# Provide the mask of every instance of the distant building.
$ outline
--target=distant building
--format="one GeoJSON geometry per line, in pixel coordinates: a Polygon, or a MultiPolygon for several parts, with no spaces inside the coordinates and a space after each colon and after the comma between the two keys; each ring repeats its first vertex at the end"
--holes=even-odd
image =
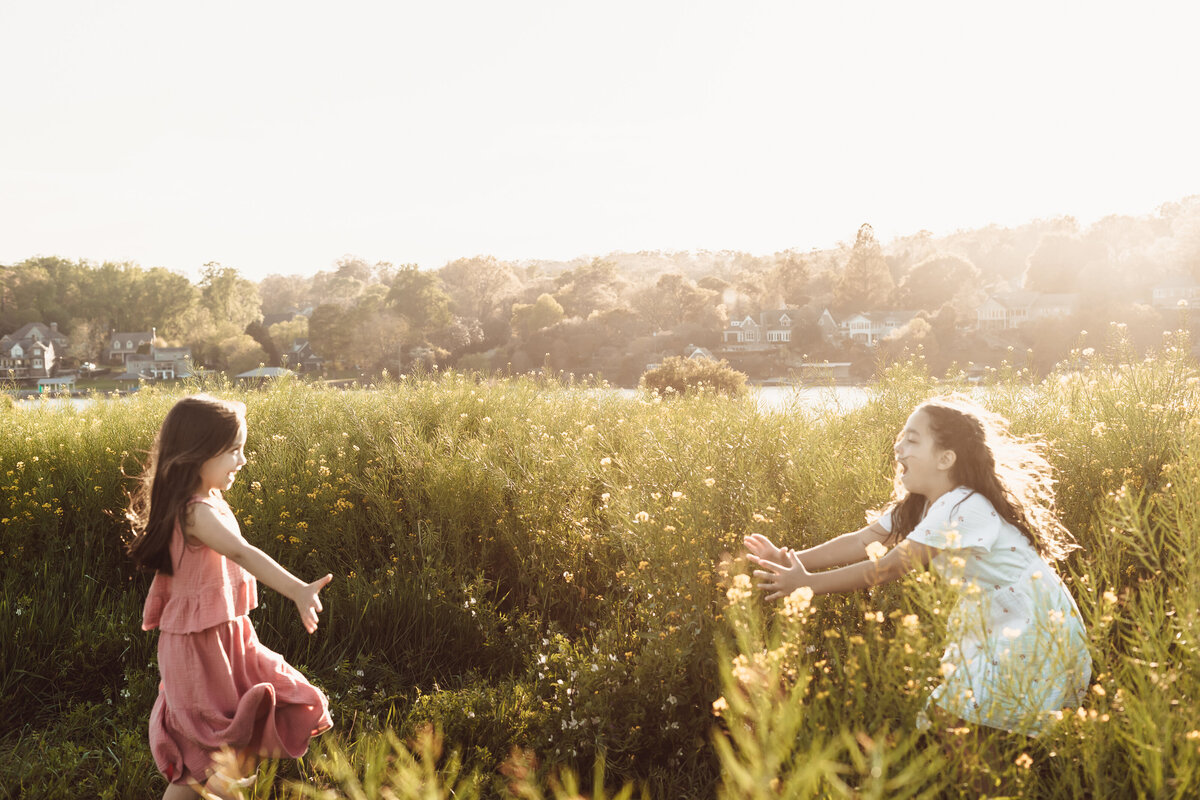
{"type": "MultiPolygon", "coordinates": [[[[812,312],[796,307],[762,311],[756,316],[748,315],[740,319],[731,320],[722,334],[722,343],[725,350],[766,350],[785,346],[791,342],[796,328],[812,317],[812,312]]],[[[827,309],[815,321],[824,336],[829,336],[838,327],[827,309]]]]}
{"type": "Polygon", "coordinates": [[[48,324],[33,321],[10,334],[0,338],[0,379],[19,381],[49,378],[55,375],[60,356],[70,341],[58,331],[57,322],[48,324]]]}
{"type": "Polygon", "coordinates": [[[142,332],[112,332],[110,336],[110,347],[108,353],[108,363],[119,363],[127,365],[130,357],[137,355],[139,350],[146,346],[152,345],[156,335],[154,327],[150,331],[142,332]]]}
{"type": "Polygon", "coordinates": [[[1189,277],[1179,277],[1173,280],[1154,286],[1152,290],[1152,305],[1156,308],[1165,310],[1170,309],[1193,309],[1200,308],[1200,283],[1189,277]]]}
{"type": "Polygon", "coordinates": [[[917,316],[915,311],[869,311],[850,315],[840,322],[839,329],[843,336],[854,341],[873,346],[880,340],[911,322],[917,316]]]}
{"type": "Polygon", "coordinates": [[[1078,294],[1048,294],[1020,291],[989,295],[976,311],[978,330],[1004,330],[1016,328],[1035,320],[1069,316],[1076,311],[1078,304],[1078,294]]]}
{"type": "Polygon", "coordinates": [[[304,373],[319,372],[323,369],[324,364],[323,359],[316,355],[306,339],[295,339],[289,348],[282,353],[286,367],[295,371],[304,373]]]}
{"type": "Polygon", "coordinates": [[[194,370],[190,348],[184,347],[157,347],[151,343],[147,353],[136,353],[129,356],[125,362],[126,372],[115,377],[119,381],[147,381],[168,380],[192,376],[194,370]]]}

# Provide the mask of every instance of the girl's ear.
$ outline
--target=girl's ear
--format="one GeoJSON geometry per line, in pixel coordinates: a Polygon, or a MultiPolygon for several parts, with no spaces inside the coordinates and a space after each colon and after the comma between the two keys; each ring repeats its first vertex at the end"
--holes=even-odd
{"type": "Polygon", "coordinates": [[[957,457],[956,452],[950,449],[940,451],[937,462],[938,469],[947,471],[951,469],[956,462],[957,457]]]}

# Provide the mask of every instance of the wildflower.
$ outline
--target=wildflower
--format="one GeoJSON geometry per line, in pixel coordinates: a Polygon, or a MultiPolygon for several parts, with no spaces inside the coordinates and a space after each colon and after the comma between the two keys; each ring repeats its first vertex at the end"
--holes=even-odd
{"type": "Polygon", "coordinates": [[[1194,729],[1185,734],[1185,739],[1192,741],[1200,740],[1200,730],[1194,729]]]}
{"type": "Polygon", "coordinates": [[[764,523],[767,521],[764,515],[756,512],[752,516],[753,522],[764,523]]]}
{"type": "Polygon", "coordinates": [[[710,488],[715,485],[715,479],[710,477],[704,480],[704,485],[710,488]]]}
{"type": "Polygon", "coordinates": [[[712,703],[713,714],[717,716],[721,716],[723,712],[728,711],[729,707],[727,700],[722,696],[712,703]]]}
{"type": "Polygon", "coordinates": [[[1017,628],[1009,627],[1003,627],[1002,633],[1006,638],[1015,639],[1021,635],[1021,629],[1017,628]]]}
{"type": "Polygon", "coordinates": [[[600,466],[606,468],[610,466],[612,462],[611,457],[605,457],[600,460],[600,466]]]}
{"type": "Polygon", "coordinates": [[[1092,691],[1098,696],[1102,697],[1106,695],[1106,692],[1103,686],[1099,684],[1095,684],[1092,688],[1092,691]]]}
{"type": "Polygon", "coordinates": [[[902,617],[901,622],[903,627],[912,629],[917,627],[919,623],[918,615],[914,614],[907,614],[902,617]]]}
{"type": "Polygon", "coordinates": [[[732,585],[727,592],[727,599],[732,603],[740,602],[750,598],[752,594],[751,589],[751,581],[749,576],[744,574],[739,574],[734,576],[732,585]]]}
{"type": "Polygon", "coordinates": [[[680,491],[673,491],[671,495],[672,499],[679,499],[683,497],[683,493],[680,491]]]}
{"type": "Polygon", "coordinates": [[[1103,599],[1105,603],[1110,604],[1115,604],[1118,599],[1116,594],[1110,589],[1104,591],[1103,595],[1103,599]]]}
{"type": "Polygon", "coordinates": [[[806,586],[798,588],[788,595],[784,600],[783,612],[784,616],[791,618],[800,616],[809,609],[814,593],[811,587],[806,586]]]}
{"type": "Polygon", "coordinates": [[[634,523],[643,523],[647,522],[649,518],[649,514],[644,511],[638,511],[634,516],[634,523]]]}
{"type": "Polygon", "coordinates": [[[943,677],[949,677],[955,672],[957,668],[955,664],[950,662],[943,662],[940,666],[939,671],[943,677]]]}
{"type": "Polygon", "coordinates": [[[1033,760],[1028,753],[1022,752],[1013,763],[1022,769],[1028,770],[1033,765],[1033,760]]]}
{"type": "Polygon", "coordinates": [[[869,544],[866,549],[866,553],[869,559],[873,562],[878,561],[887,551],[887,547],[881,543],[876,541],[869,544]]]}

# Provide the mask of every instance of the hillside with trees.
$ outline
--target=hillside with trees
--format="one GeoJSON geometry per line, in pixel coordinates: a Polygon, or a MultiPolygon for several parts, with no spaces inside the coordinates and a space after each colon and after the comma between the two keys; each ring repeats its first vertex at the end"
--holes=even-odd
{"type": "MultiPolygon", "coordinates": [[[[294,340],[307,340],[333,373],[409,370],[417,364],[473,370],[522,372],[537,369],[602,375],[617,383],[633,385],[647,365],[696,347],[719,349],[729,323],[773,309],[792,309],[798,319],[785,351],[793,358],[855,362],[866,375],[880,362],[920,350],[935,371],[954,365],[1018,362],[1043,372],[1065,357],[1085,330],[1095,339],[1113,323],[1122,323],[1137,348],[1156,345],[1163,330],[1192,326],[1191,313],[1153,305],[1154,286],[1200,280],[1200,195],[1165,204],[1150,216],[1110,216],[1086,227],[1069,217],[1036,220],[1013,228],[994,226],[936,236],[926,230],[882,244],[866,223],[846,242],[825,250],[788,250],[765,255],[728,251],[613,253],[563,262],[540,260],[508,262],[485,256],[458,259],[434,271],[347,256],[316,275],[271,275],[255,284],[230,265],[206,264],[197,283],[163,266],[66,260],[42,255],[0,268],[0,336],[31,322],[55,322],[70,339],[69,359],[100,362],[110,331],[153,331],[164,344],[190,347],[196,363],[230,371],[280,363],[294,340]],[[987,297],[1015,291],[1078,296],[1072,315],[1036,320],[1013,330],[980,331],[975,314],[987,297]],[[915,316],[874,348],[823,334],[816,321],[827,308],[836,321],[858,312],[905,311],[915,316]]],[[[760,374],[776,368],[764,361],[760,374]]]]}

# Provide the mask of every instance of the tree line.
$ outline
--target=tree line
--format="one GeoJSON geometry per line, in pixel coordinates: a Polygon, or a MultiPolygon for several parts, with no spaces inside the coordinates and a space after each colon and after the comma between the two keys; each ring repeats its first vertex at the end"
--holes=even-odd
{"type": "Polygon", "coordinates": [[[231,371],[282,362],[293,340],[305,338],[333,370],[408,370],[416,363],[465,369],[527,371],[543,367],[580,374],[602,374],[617,383],[634,382],[646,363],[694,345],[718,349],[728,322],[780,307],[797,310],[793,337],[782,355],[857,362],[868,371],[879,360],[921,350],[936,370],[954,362],[992,363],[1018,349],[1044,369],[1063,357],[1081,330],[1101,331],[1111,322],[1123,322],[1137,345],[1153,345],[1163,329],[1191,322],[1150,306],[1151,287],[1167,281],[1200,278],[1200,195],[1164,205],[1148,216],[1110,216],[1084,228],[1070,216],[1038,220],[1012,228],[993,226],[936,236],[926,230],[882,245],[867,224],[851,240],[823,250],[788,250],[762,256],[733,251],[615,253],[569,261],[502,261],[488,255],[459,259],[433,271],[348,256],[313,276],[272,274],[256,284],[233,267],[210,262],[196,282],[165,267],[36,256],[0,269],[0,335],[31,321],[56,322],[71,341],[70,357],[101,361],[112,331],[155,331],[162,343],[189,346],[197,363],[231,371]],[[972,331],[975,310],[989,294],[1015,290],[1077,294],[1079,311],[1073,318],[1042,321],[1008,333],[972,331]],[[839,319],[853,312],[899,309],[920,314],[876,350],[823,337],[816,321],[826,307],[839,319]]]}

